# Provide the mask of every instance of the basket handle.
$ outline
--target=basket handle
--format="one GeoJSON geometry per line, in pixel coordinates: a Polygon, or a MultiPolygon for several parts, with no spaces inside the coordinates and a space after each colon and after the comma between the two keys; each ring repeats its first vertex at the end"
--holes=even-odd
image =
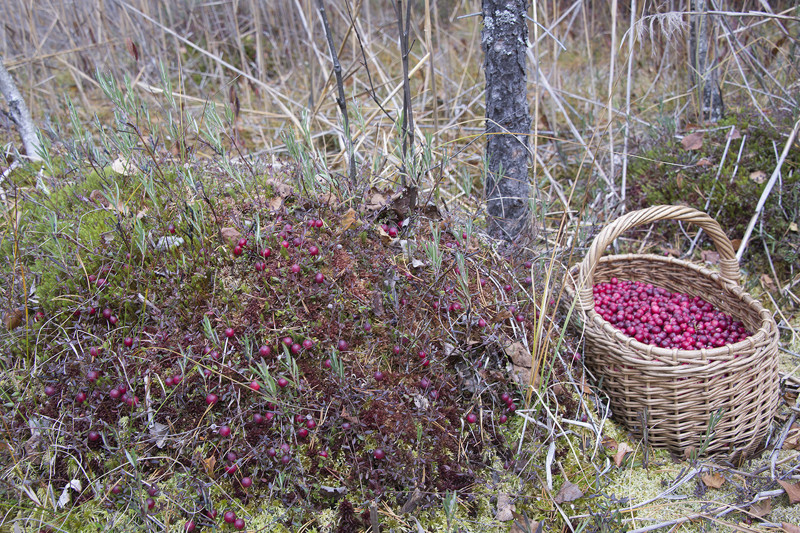
{"type": "Polygon", "coordinates": [[[739,275],[739,266],[732,243],[722,229],[718,222],[705,213],[689,207],[664,205],[647,208],[625,214],[606,226],[595,238],[579,269],[579,305],[585,311],[594,310],[593,288],[595,270],[601,257],[609,245],[625,231],[634,227],[662,220],[675,220],[689,222],[702,228],[710,237],[720,255],[720,274],[725,281],[738,285],[739,275]]]}

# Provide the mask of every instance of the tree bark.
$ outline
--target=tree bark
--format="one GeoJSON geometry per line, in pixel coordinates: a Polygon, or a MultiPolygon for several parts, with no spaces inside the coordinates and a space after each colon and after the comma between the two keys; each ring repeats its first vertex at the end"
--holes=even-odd
{"type": "Polygon", "coordinates": [[[528,39],[528,30],[525,18],[529,0],[482,0],[483,27],[481,41],[485,57],[484,65],[486,82],[486,125],[487,143],[486,147],[487,171],[485,189],[489,234],[512,242],[531,227],[530,188],[528,173],[530,154],[528,148],[531,120],[527,96],[527,69],[526,54],[528,39]]]}
{"type": "Polygon", "coordinates": [[[713,123],[718,121],[723,117],[724,111],[723,100],[716,69],[710,68],[708,63],[709,45],[708,27],[710,18],[707,13],[706,0],[691,0],[692,13],[690,17],[690,41],[689,52],[690,86],[697,96],[701,106],[701,118],[713,123]]]}
{"type": "Polygon", "coordinates": [[[39,153],[40,145],[36,127],[31,118],[30,113],[22,97],[9,73],[4,66],[2,58],[0,58],[0,91],[8,103],[8,114],[18,128],[25,152],[29,159],[34,160],[41,160],[39,153]]]}

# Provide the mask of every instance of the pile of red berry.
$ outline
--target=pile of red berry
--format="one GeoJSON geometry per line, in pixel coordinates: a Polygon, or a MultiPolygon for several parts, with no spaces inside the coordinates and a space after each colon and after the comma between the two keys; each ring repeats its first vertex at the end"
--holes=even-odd
{"type": "Polygon", "coordinates": [[[610,283],[600,283],[593,286],[593,293],[596,312],[615,327],[640,342],[666,348],[688,350],[719,347],[742,340],[750,335],[741,322],[718,310],[701,298],[673,292],[645,283],[612,278],[610,283]]]}

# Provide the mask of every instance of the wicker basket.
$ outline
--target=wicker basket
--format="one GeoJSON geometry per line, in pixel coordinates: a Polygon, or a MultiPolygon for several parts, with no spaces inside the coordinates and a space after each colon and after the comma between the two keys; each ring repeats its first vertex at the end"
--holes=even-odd
{"type": "Polygon", "coordinates": [[[770,312],[738,285],[739,271],[732,244],[716,221],[704,213],[687,207],[657,206],[626,214],[605,227],[595,239],[583,261],[571,269],[564,288],[575,303],[575,314],[586,335],[586,364],[610,398],[612,413],[636,435],[642,436],[642,420],[647,420],[647,440],[651,445],[682,453],[690,447],[700,450],[706,438],[710,417],[721,409],[722,415],[705,449],[706,453],[742,457],[753,454],[763,441],[778,404],[777,348],[778,331],[770,312]],[[621,332],[595,312],[592,287],[595,283],[608,282],[612,277],[643,282],[702,298],[743,323],[753,335],[734,344],[698,350],[668,349],[641,343],[621,332]],[[606,248],[625,231],[633,227],[663,220],[674,220],[692,223],[702,228],[710,237],[720,255],[721,273],[681,260],[649,254],[632,254],[601,257],[606,248]]]}

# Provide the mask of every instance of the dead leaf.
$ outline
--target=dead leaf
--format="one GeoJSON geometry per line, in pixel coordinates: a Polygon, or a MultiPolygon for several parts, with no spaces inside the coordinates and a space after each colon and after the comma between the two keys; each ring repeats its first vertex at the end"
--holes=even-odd
{"type": "Polygon", "coordinates": [[[220,229],[220,233],[221,237],[227,241],[232,244],[237,243],[241,237],[241,233],[235,228],[231,227],[224,227],[220,229]]]}
{"type": "Polygon", "coordinates": [[[265,185],[272,186],[275,191],[279,195],[284,198],[289,196],[293,194],[293,190],[292,186],[285,183],[281,181],[274,179],[268,179],[265,181],[265,185]]]}
{"type": "Polygon", "coordinates": [[[701,158],[701,159],[697,161],[696,166],[703,167],[708,167],[713,165],[713,163],[707,158],[701,158]]]}
{"type": "Polygon", "coordinates": [[[368,211],[376,211],[382,208],[388,204],[389,200],[385,194],[378,190],[373,187],[368,193],[368,197],[365,206],[368,211]]]}
{"type": "Polygon", "coordinates": [[[701,476],[702,481],[706,486],[711,488],[718,489],[724,484],[725,480],[724,476],[719,473],[706,473],[701,476]]]}
{"type": "Polygon", "coordinates": [[[749,509],[749,513],[759,518],[763,518],[771,512],[771,500],[772,499],[768,498],[752,504],[749,509]]]}
{"type": "Polygon", "coordinates": [[[794,525],[785,522],[781,522],[781,526],[785,533],[800,533],[800,526],[794,525]]]}
{"type": "Polygon", "coordinates": [[[110,207],[110,202],[105,198],[104,194],[100,191],[95,189],[96,190],[92,190],[89,196],[90,199],[99,205],[106,208],[110,207]]]}
{"type": "Polygon", "coordinates": [[[627,453],[633,452],[633,448],[625,442],[621,442],[617,448],[617,452],[614,457],[614,461],[617,467],[621,467],[621,466],[627,453]]]}
{"type": "Polygon", "coordinates": [[[603,438],[602,443],[605,448],[612,451],[617,449],[618,445],[618,442],[610,436],[607,436],[603,438]]]}
{"type": "Polygon", "coordinates": [[[703,144],[703,140],[704,132],[695,132],[685,136],[681,141],[681,144],[684,150],[697,150],[701,148],[703,144]]]}
{"type": "Polygon", "coordinates": [[[768,274],[765,273],[760,276],[760,283],[763,289],[772,292],[776,291],[777,287],[772,279],[768,274]]]}
{"type": "Polygon", "coordinates": [[[508,494],[500,493],[497,498],[497,512],[495,516],[495,519],[502,522],[513,520],[513,511],[515,510],[515,506],[512,502],[511,498],[508,494]]]}
{"type": "Polygon", "coordinates": [[[791,449],[800,450],[800,426],[794,424],[791,429],[787,437],[784,441],[782,448],[783,449],[787,450],[791,449]]]}
{"type": "Polygon", "coordinates": [[[503,309],[497,313],[493,318],[493,323],[499,323],[504,321],[512,317],[513,316],[511,312],[506,309],[503,309]]]}
{"type": "Polygon", "coordinates": [[[16,309],[18,310],[9,311],[6,315],[4,321],[6,329],[10,331],[15,329],[21,325],[25,314],[23,309],[16,309]]]}
{"type": "Polygon", "coordinates": [[[696,448],[694,446],[690,446],[685,449],[684,450],[683,455],[686,460],[690,460],[692,457],[696,452],[696,448]]]}
{"type": "Polygon", "coordinates": [[[733,245],[734,250],[738,250],[742,242],[742,240],[740,239],[732,239],[731,241],[732,247],[733,245]]]}
{"type": "Polygon", "coordinates": [[[734,127],[727,135],[726,137],[729,139],[734,140],[741,138],[741,134],[739,130],[737,130],[739,129],[734,127]]]}
{"type": "Polygon", "coordinates": [[[532,358],[530,352],[527,350],[522,342],[515,342],[505,347],[505,352],[511,359],[513,364],[530,368],[532,364],[532,358]]]}
{"type": "Polygon", "coordinates": [[[283,203],[283,198],[277,195],[268,200],[268,204],[270,211],[274,212],[279,211],[283,203]]]}
{"type": "Polygon", "coordinates": [[[401,509],[400,514],[407,514],[414,511],[417,507],[420,502],[423,498],[423,495],[419,488],[415,488],[415,489],[409,498],[405,503],[401,509]]]}
{"type": "Polygon", "coordinates": [[[795,222],[791,222],[789,225],[789,230],[794,232],[798,232],[798,226],[795,222]]]}
{"type": "Polygon", "coordinates": [[[533,384],[535,387],[539,380],[538,373],[532,372],[532,358],[530,353],[521,342],[517,342],[505,347],[506,354],[511,358],[512,364],[512,375],[521,385],[526,386],[533,384]]]}
{"type": "Polygon", "coordinates": [[[767,174],[762,170],[756,170],[758,171],[751,172],[749,177],[753,181],[758,184],[763,184],[766,180],[767,174]]]}
{"type": "Polygon", "coordinates": [[[340,231],[345,231],[353,227],[357,223],[358,219],[356,211],[351,207],[345,214],[342,218],[340,224],[340,231]]]}
{"type": "Polygon", "coordinates": [[[719,264],[720,254],[715,251],[705,250],[701,252],[701,257],[704,262],[714,265],[719,264]]]}
{"type": "Polygon", "coordinates": [[[410,186],[405,188],[391,198],[391,208],[393,209],[400,219],[406,218],[410,212],[414,211],[417,205],[418,190],[417,187],[410,186]]]}
{"type": "Polygon", "coordinates": [[[132,164],[123,158],[119,156],[111,165],[111,169],[117,174],[127,176],[131,174],[132,164]]]}
{"type": "Polygon", "coordinates": [[[137,63],[139,59],[139,53],[138,48],[135,42],[129,38],[126,38],[126,47],[128,51],[133,57],[137,63]]]}
{"type": "Polygon", "coordinates": [[[202,460],[203,465],[206,472],[210,477],[214,478],[214,468],[216,463],[216,459],[214,455],[212,455],[207,458],[202,460]]]}
{"type": "Polygon", "coordinates": [[[786,492],[790,502],[792,505],[800,503],[800,482],[793,484],[782,480],[778,480],[778,483],[783,487],[786,492]]]}
{"type": "Polygon", "coordinates": [[[573,501],[583,496],[584,493],[580,490],[579,486],[567,480],[564,483],[553,501],[558,504],[573,501]]]}

